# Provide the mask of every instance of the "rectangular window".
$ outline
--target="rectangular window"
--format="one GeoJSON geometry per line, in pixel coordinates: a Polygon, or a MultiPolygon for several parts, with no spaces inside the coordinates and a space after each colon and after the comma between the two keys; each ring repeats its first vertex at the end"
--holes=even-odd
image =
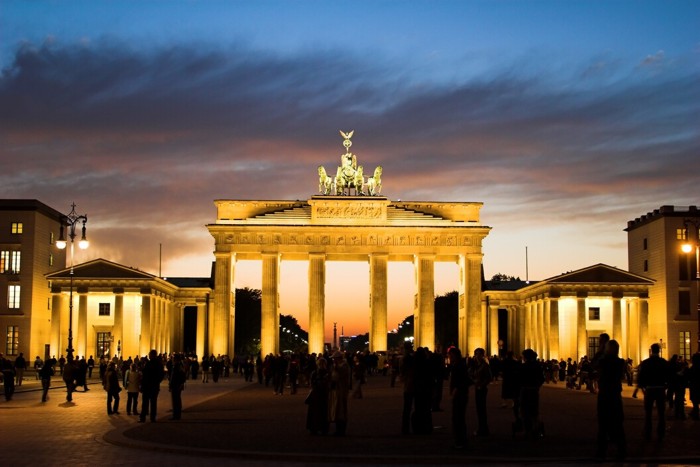
{"type": "Polygon", "coordinates": [[[677,240],[687,240],[687,230],[684,228],[679,228],[677,229],[676,230],[676,234],[677,240]]]}
{"type": "Polygon", "coordinates": [[[110,303],[99,303],[99,310],[98,315],[101,316],[110,316],[110,303]]]}
{"type": "Polygon", "coordinates": [[[598,352],[599,344],[599,337],[588,337],[588,353],[589,359],[593,358],[594,355],[598,352]]]}
{"type": "Polygon", "coordinates": [[[0,252],[0,273],[14,274],[18,274],[20,272],[21,256],[21,252],[13,250],[5,250],[0,252]]]}
{"type": "Polygon", "coordinates": [[[23,224],[20,222],[13,222],[11,228],[11,233],[14,234],[22,234],[23,232],[23,224]]]}
{"type": "Polygon", "coordinates": [[[679,355],[685,359],[689,361],[691,357],[690,340],[690,331],[679,331],[679,355]]]}
{"type": "Polygon", "coordinates": [[[644,272],[648,272],[648,260],[644,260],[643,268],[644,272]]]}
{"type": "Polygon", "coordinates": [[[588,312],[589,320],[592,321],[596,321],[600,320],[600,308],[598,307],[589,307],[588,312]]]}
{"type": "Polygon", "coordinates": [[[49,256],[49,266],[53,266],[54,264],[54,257],[52,253],[50,253],[49,256]]]}
{"type": "Polygon", "coordinates": [[[97,342],[96,355],[99,357],[106,356],[110,356],[111,334],[110,332],[97,332],[97,342]]]}
{"type": "Polygon", "coordinates": [[[8,290],[8,308],[13,309],[20,309],[20,297],[21,285],[9,285],[8,290]]]}
{"type": "Polygon", "coordinates": [[[644,238],[643,241],[643,250],[647,250],[648,249],[648,245],[647,238],[644,238]]]}
{"type": "Polygon", "coordinates": [[[8,326],[7,328],[5,352],[6,356],[14,355],[18,355],[19,343],[19,326],[8,326]]]}
{"type": "Polygon", "coordinates": [[[688,290],[682,290],[678,292],[678,315],[691,315],[690,293],[688,290]]]}

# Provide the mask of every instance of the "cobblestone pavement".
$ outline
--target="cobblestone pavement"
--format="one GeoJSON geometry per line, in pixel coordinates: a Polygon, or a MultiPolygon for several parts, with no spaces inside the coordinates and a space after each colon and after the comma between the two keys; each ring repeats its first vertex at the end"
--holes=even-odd
{"type": "MultiPolygon", "coordinates": [[[[106,395],[98,383],[88,393],[75,393],[73,405],[65,402],[65,388],[56,380],[47,403],[41,403],[38,383],[28,380],[10,402],[0,401],[0,438],[4,447],[1,457],[4,465],[152,465],[157,462],[176,462],[178,466],[225,465],[258,466],[349,465],[523,464],[534,465],[593,464],[596,430],[595,395],[582,391],[565,390],[562,385],[545,385],[541,393],[541,410],[546,429],[546,436],[536,442],[527,441],[521,436],[511,436],[511,410],[501,407],[500,384],[496,381],[490,388],[488,406],[491,437],[471,438],[466,450],[451,449],[449,401],[443,401],[444,412],[433,413],[434,432],[430,435],[400,435],[401,387],[390,388],[386,377],[369,377],[362,399],[350,399],[348,435],[344,438],[311,436],[304,429],[306,408],[303,402],[307,389],[302,387],[296,395],[274,396],[271,389],[255,383],[245,383],[239,375],[215,383],[188,382],[183,396],[184,408],[182,421],[169,421],[170,398],[165,385],[159,396],[159,422],[140,424],[123,410],[126,397],[123,391],[121,415],[107,416],[106,395]]],[[[666,440],[644,442],[640,435],[643,413],[641,400],[631,398],[631,388],[624,387],[628,464],[700,464],[700,422],[668,420],[666,440]]],[[[468,408],[468,428],[475,428],[473,397],[468,408]]]]}

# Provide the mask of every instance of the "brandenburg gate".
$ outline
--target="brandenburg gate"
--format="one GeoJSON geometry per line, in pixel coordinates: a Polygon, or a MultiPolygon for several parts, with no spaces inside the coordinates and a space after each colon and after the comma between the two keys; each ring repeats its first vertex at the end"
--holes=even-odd
{"type": "Polygon", "coordinates": [[[217,221],[207,226],[215,241],[215,261],[214,309],[208,326],[210,347],[214,354],[234,354],[235,293],[234,284],[236,262],[240,260],[262,260],[261,349],[263,355],[279,352],[279,300],[280,262],[286,260],[308,260],[309,314],[309,352],[323,353],[325,340],[324,332],[326,261],[365,261],[369,263],[370,298],[370,351],[387,351],[387,269],[389,261],[411,261],[415,271],[414,308],[414,344],[435,349],[434,304],[434,263],[447,261],[459,263],[459,281],[458,344],[461,350],[484,346],[486,325],[482,316],[481,290],[482,241],[491,229],[479,223],[480,202],[413,202],[391,201],[380,194],[382,168],[377,166],[372,177],[366,178],[356,156],[349,151],[353,132],[341,133],[346,151],[334,177],[328,176],[324,168],[319,166],[319,194],[306,201],[216,200],[217,221]]]}

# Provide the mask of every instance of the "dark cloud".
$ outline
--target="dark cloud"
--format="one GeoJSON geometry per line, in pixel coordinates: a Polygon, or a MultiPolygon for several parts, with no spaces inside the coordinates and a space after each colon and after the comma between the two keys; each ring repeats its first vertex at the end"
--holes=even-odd
{"type": "MultiPolygon", "coordinates": [[[[239,46],[220,49],[196,45],[146,50],[108,39],[68,46],[52,40],[40,45],[22,44],[0,81],[0,197],[36,197],[59,209],[75,200],[91,212],[97,244],[110,245],[110,258],[133,266],[142,261],[153,265],[155,245],[166,241],[170,255],[210,254],[211,242],[204,225],[214,219],[214,198],[280,198],[303,199],[315,193],[317,164],[333,171],[343,150],[338,130],[356,130],[353,148],[368,173],[380,164],[384,166],[384,193],[392,198],[485,201],[484,212],[509,212],[514,225],[576,221],[615,222],[619,231],[627,220],[662,204],[696,204],[699,166],[700,77],[694,67],[663,67],[653,74],[639,74],[612,56],[597,57],[573,70],[569,81],[555,80],[546,73],[521,75],[516,68],[454,83],[421,80],[376,58],[331,51],[283,56],[239,46]]],[[[643,60],[642,66],[656,65],[669,60],[662,51],[643,60]]]]}

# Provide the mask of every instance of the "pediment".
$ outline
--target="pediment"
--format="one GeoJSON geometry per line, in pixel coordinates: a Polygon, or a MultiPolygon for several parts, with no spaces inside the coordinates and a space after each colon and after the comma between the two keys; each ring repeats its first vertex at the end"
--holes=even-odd
{"type": "Polygon", "coordinates": [[[545,282],[552,283],[579,283],[618,284],[653,284],[652,280],[617,268],[600,263],[595,265],[578,270],[566,273],[546,280],[545,282]]]}
{"type": "MultiPolygon", "coordinates": [[[[102,259],[96,259],[88,262],[79,264],[74,266],[73,278],[90,279],[154,279],[156,276],[139,270],[102,259]]],[[[47,279],[66,279],[70,278],[70,267],[53,273],[47,274],[47,279]]]]}

